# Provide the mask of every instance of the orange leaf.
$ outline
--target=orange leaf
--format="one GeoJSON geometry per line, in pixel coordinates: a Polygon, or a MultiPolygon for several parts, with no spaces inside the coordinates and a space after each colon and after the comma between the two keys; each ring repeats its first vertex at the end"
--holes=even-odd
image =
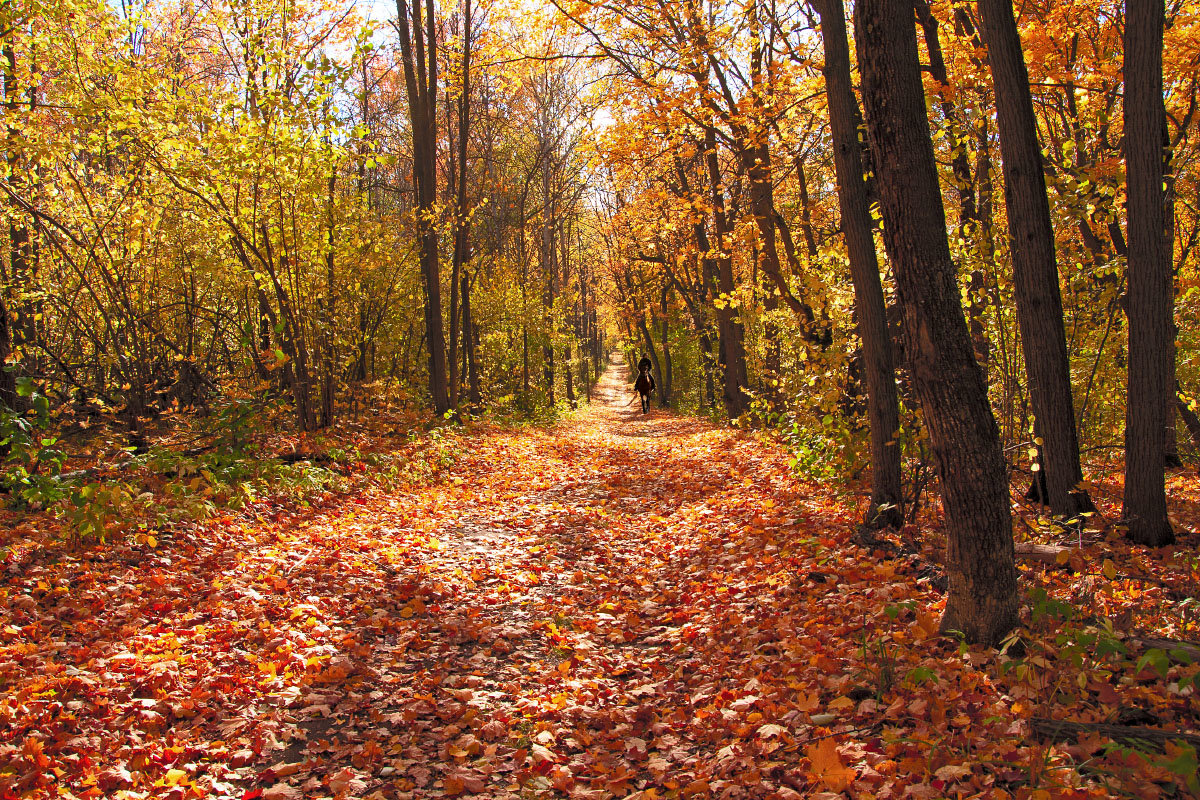
{"type": "Polygon", "coordinates": [[[826,787],[833,791],[838,792],[846,790],[855,779],[856,773],[853,769],[846,767],[842,762],[833,739],[828,738],[806,748],[806,753],[811,763],[814,776],[826,787]]]}

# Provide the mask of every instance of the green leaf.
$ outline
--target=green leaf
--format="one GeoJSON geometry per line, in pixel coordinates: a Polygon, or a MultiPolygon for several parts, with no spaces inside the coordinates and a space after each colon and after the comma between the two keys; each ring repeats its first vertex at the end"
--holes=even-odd
{"type": "Polygon", "coordinates": [[[1165,679],[1170,668],[1170,658],[1166,652],[1158,648],[1154,648],[1147,651],[1137,663],[1136,671],[1140,672],[1144,669],[1148,667],[1152,668],[1161,678],[1165,679]]]}

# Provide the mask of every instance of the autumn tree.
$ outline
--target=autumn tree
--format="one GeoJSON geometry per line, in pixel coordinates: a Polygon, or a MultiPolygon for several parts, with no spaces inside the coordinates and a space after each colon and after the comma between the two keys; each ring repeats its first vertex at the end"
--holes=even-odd
{"type": "Polygon", "coordinates": [[[903,522],[898,402],[890,339],[864,175],[859,134],[859,111],[852,87],[844,8],[841,0],[815,0],[814,5],[821,18],[821,35],[825,57],[825,76],[843,233],[845,237],[855,295],[855,319],[862,344],[871,442],[872,491],[865,522],[872,525],[897,526],[903,522]]]}
{"type": "Polygon", "coordinates": [[[425,0],[423,14],[421,0],[412,0],[411,24],[407,0],[397,0],[397,26],[406,86],[413,147],[413,177],[416,189],[418,222],[421,230],[420,238],[422,274],[425,288],[425,334],[429,357],[429,385],[436,413],[445,414],[450,408],[449,381],[442,313],[438,231],[435,216],[437,192],[437,115],[438,74],[436,17],[432,0],[425,0]]]}
{"type": "Polygon", "coordinates": [[[1083,489],[1067,352],[1054,239],[1026,67],[1010,0],[978,0],[995,90],[1018,318],[1041,457],[1038,486],[1044,485],[1045,499],[1054,513],[1068,517],[1094,508],[1083,489]]]}
{"type": "Polygon", "coordinates": [[[1125,484],[1122,509],[1132,541],[1151,547],[1172,544],[1175,536],[1167,516],[1164,476],[1165,457],[1163,433],[1173,352],[1173,297],[1170,243],[1165,233],[1163,178],[1163,132],[1166,127],[1163,99],[1162,63],[1164,6],[1159,0],[1127,0],[1124,36],[1124,146],[1127,176],[1129,361],[1125,435],[1125,484]]]}
{"type": "Polygon", "coordinates": [[[997,643],[1017,622],[1016,575],[1005,468],[996,427],[964,317],[949,246],[921,80],[911,3],[900,0],[863,0],[854,12],[867,132],[878,177],[886,248],[894,269],[908,343],[909,363],[928,429],[940,480],[946,520],[949,591],[941,628],[962,631],[971,642],[997,643]]]}

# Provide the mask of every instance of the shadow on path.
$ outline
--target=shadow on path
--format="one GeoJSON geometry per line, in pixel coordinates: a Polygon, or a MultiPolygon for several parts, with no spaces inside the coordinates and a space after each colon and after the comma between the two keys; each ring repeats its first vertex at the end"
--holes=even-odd
{"type": "MultiPolygon", "coordinates": [[[[800,524],[840,525],[829,505],[806,506],[780,455],[744,435],[658,410],[643,416],[621,365],[612,362],[595,390],[593,403],[550,429],[486,430],[464,436],[458,460],[434,487],[343,497],[317,509],[260,508],[258,518],[226,518],[179,533],[159,548],[119,548],[46,569],[42,587],[16,605],[0,657],[8,732],[0,734],[0,789],[47,797],[61,788],[85,797],[124,791],[161,796],[257,797],[620,796],[635,788],[700,786],[738,771],[720,749],[737,740],[735,721],[722,712],[696,713],[730,674],[743,684],[761,647],[783,636],[774,628],[787,612],[786,583],[761,583],[800,558],[789,554],[786,531],[800,524]],[[763,636],[727,637],[752,621],[763,636]]],[[[806,664],[807,653],[786,657],[776,668],[806,664]]]]}

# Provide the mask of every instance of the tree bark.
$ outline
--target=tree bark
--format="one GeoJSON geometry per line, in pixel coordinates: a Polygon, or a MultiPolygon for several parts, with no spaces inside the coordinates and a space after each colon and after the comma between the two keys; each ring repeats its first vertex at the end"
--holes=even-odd
{"type": "Polygon", "coordinates": [[[1130,540],[1150,547],[1174,543],[1174,533],[1167,516],[1164,447],[1165,404],[1168,396],[1173,318],[1172,307],[1171,252],[1164,234],[1165,224],[1161,133],[1165,124],[1162,67],[1164,8],[1162,0],[1127,0],[1124,38],[1124,144],[1127,179],[1128,254],[1127,261],[1129,355],[1125,442],[1126,461],[1123,512],[1130,540]]]}
{"type": "Polygon", "coordinates": [[[462,278],[463,346],[466,352],[469,399],[472,409],[480,409],[482,405],[480,379],[478,368],[476,345],[476,331],[477,327],[474,321],[471,304],[471,284],[469,270],[464,270],[462,278]]]}
{"type": "Polygon", "coordinates": [[[327,216],[326,267],[326,295],[321,304],[321,330],[322,370],[321,405],[319,424],[321,428],[332,426],[335,415],[335,405],[336,383],[334,366],[336,357],[335,350],[336,337],[334,333],[336,305],[335,249],[336,245],[336,192],[337,182],[336,169],[332,168],[327,181],[327,216]]]}
{"type": "Polygon", "coordinates": [[[459,307],[459,286],[466,286],[466,282],[460,278],[469,257],[469,221],[467,205],[467,155],[470,124],[470,78],[472,37],[471,0],[464,0],[463,27],[461,93],[458,100],[457,117],[457,157],[451,161],[455,191],[454,203],[455,217],[451,283],[452,287],[448,357],[450,368],[448,379],[451,405],[458,405],[463,376],[457,369],[457,348],[460,318],[464,334],[463,345],[466,356],[467,321],[464,296],[461,301],[464,308],[459,307]]]}
{"type": "Polygon", "coordinates": [[[661,295],[661,305],[662,315],[661,326],[662,332],[663,370],[659,373],[661,382],[660,393],[661,403],[664,407],[672,405],[673,399],[673,363],[670,350],[668,301],[669,295],[669,284],[663,284],[661,295]]]}
{"type": "MultiPolygon", "coordinates": [[[[1177,293],[1177,269],[1174,262],[1176,179],[1173,166],[1173,147],[1164,116],[1162,161],[1164,176],[1164,232],[1167,257],[1171,260],[1171,297],[1175,297],[1177,293]]],[[[1176,402],[1176,342],[1179,330],[1172,318],[1168,348],[1171,355],[1167,362],[1168,373],[1166,378],[1167,394],[1165,401],[1164,436],[1164,466],[1169,469],[1183,467],[1179,454],[1175,420],[1176,402]]]]}
{"type": "Polygon", "coordinates": [[[714,130],[710,125],[705,132],[705,162],[713,211],[715,239],[712,251],[712,265],[716,280],[717,302],[717,313],[721,351],[724,363],[723,397],[728,416],[733,419],[746,412],[749,406],[746,388],[748,383],[744,342],[744,328],[732,304],[735,288],[731,255],[727,251],[733,231],[727,212],[714,130]]]}
{"type": "Polygon", "coordinates": [[[814,0],[820,19],[825,58],[825,77],[843,233],[845,237],[855,295],[856,324],[863,350],[863,380],[867,394],[872,480],[870,502],[864,521],[869,527],[900,527],[903,521],[898,402],[890,337],[867,197],[858,134],[858,111],[852,87],[845,14],[842,0],[814,0]]]}
{"type": "Polygon", "coordinates": [[[910,367],[924,414],[941,483],[948,542],[946,561],[949,592],[941,629],[961,631],[970,642],[995,644],[1017,624],[1018,597],[1006,473],[997,429],[964,316],[946,234],[946,223],[928,124],[910,0],[859,0],[854,16],[868,135],[878,179],[886,247],[894,268],[909,347],[910,367]]]}
{"type": "Polygon", "coordinates": [[[408,0],[397,0],[398,29],[412,131],[414,158],[414,179],[416,186],[420,240],[420,259],[426,298],[424,311],[429,362],[429,386],[436,414],[443,415],[450,409],[446,347],[442,317],[438,238],[433,212],[436,199],[436,110],[437,74],[435,15],[432,0],[425,1],[426,29],[422,30],[422,0],[412,0],[412,25],[409,18],[408,0]]]}
{"type": "Polygon", "coordinates": [[[1068,517],[1095,509],[1081,485],[1082,478],[1056,258],[1054,240],[1028,75],[1010,0],[978,0],[995,91],[1013,269],[1016,308],[1029,384],[1029,395],[1042,442],[1040,450],[1049,506],[1054,514],[1068,517]]]}

